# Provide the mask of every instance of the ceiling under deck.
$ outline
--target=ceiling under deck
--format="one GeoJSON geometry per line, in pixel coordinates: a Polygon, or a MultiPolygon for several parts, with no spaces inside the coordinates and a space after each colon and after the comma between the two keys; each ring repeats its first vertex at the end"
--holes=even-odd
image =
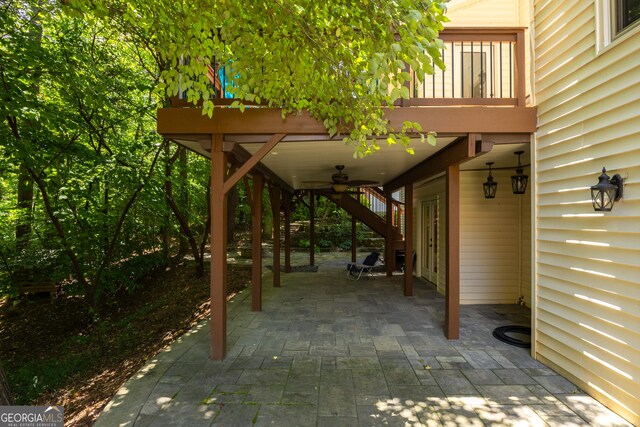
{"type": "MultiPolygon", "coordinates": [[[[369,180],[378,182],[382,185],[424,160],[455,140],[452,136],[448,138],[438,138],[436,146],[432,146],[427,143],[421,143],[419,139],[412,141],[410,146],[414,149],[415,154],[409,154],[402,144],[388,145],[385,139],[379,141],[380,150],[363,158],[354,158],[354,146],[345,144],[341,141],[314,141],[280,142],[261,162],[295,189],[303,189],[318,188],[318,185],[307,183],[307,181],[330,182],[332,174],[336,173],[335,165],[345,165],[344,173],[348,175],[350,180],[369,180]]],[[[242,144],[243,148],[252,153],[256,152],[262,144],[242,144]]]]}
{"type": "MultiPolygon", "coordinates": [[[[426,143],[421,143],[419,139],[412,140],[410,147],[414,149],[415,154],[409,154],[401,144],[388,145],[385,139],[379,140],[380,150],[361,159],[353,157],[355,147],[345,144],[340,140],[321,139],[317,136],[290,135],[285,138],[260,162],[295,189],[309,189],[322,187],[306,181],[330,182],[332,174],[336,172],[335,165],[345,165],[344,172],[348,175],[350,180],[370,180],[385,184],[426,159],[456,140],[454,136],[437,138],[436,146],[426,143]]],[[[514,151],[523,150],[522,165],[530,164],[530,147],[528,143],[515,142],[495,144],[491,151],[461,164],[460,170],[487,169],[486,162],[494,161],[493,169],[508,168],[513,170],[518,163],[514,151]]],[[[251,154],[255,153],[271,135],[245,137],[241,135],[234,135],[224,141],[238,143],[251,154]]],[[[200,143],[193,141],[177,140],[175,141],[202,155],[210,157],[209,153],[200,143]]]]}

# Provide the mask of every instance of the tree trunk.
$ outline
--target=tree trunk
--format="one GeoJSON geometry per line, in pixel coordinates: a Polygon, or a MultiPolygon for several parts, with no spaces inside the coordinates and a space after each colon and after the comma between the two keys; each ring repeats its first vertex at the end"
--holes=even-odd
{"type": "Polygon", "coordinates": [[[14,405],[13,397],[10,388],[9,384],[3,369],[1,361],[0,362],[0,406],[10,406],[14,405]]]}
{"type": "MultiPolygon", "coordinates": [[[[165,264],[167,264],[169,259],[170,249],[170,234],[171,212],[172,211],[168,210],[164,219],[164,223],[161,230],[162,238],[162,246],[163,256],[165,264]]],[[[167,159],[167,163],[165,166],[165,183],[164,188],[166,194],[170,194],[171,190],[170,175],[171,177],[171,166],[168,160],[170,157],[170,148],[168,140],[164,139],[164,154],[167,159]]]]}
{"type": "MultiPolygon", "coordinates": [[[[16,249],[20,251],[28,248],[31,236],[32,227],[33,199],[34,194],[32,178],[26,164],[23,161],[20,165],[18,181],[18,207],[21,212],[20,218],[16,227],[16,249]]],[[[41,3],[37,3],[33,10],[32,22],[33,24],[29,29],[29,33],[35,42],[34,45],[40,47],[42,36],[42,26],[40,16],[42,9],[41,3]]],[[[17,140],[21,140],[18,128],[18,122],[14,116],[12,132],[17,140]]],[[[35,93],[39,93],[39,85],[33,87],[35,93]]],[[[28,128],[29,122],[27,119],[26,125],[28,128]]]]}
{"type": "Polygon", "coordinates": [[[109,218],[108,220],[110,199],[109,190],[109,186],[107,180],[105,179],[104,185],[103,206],[102,210],[103,220],[102,229],[103,227],[103,253],[106,257],[109,249],[109,218]]]}
{"type": "MultiPolygon", "coordinates": [[[[178,162],[179,176],[179,192],[178,196],[180,208],[185,221],[189,225],[189,201],[188,182],[187,169],[188,165],[187,150],[183,147],[179,147],[178,149],[180,153],[178,162]]],[[[184,234],[180,234],[179,245],[179,254],[186,254],[189,250],[189,243],[184,234]]]]}
{"type": "Polygon", "coordinates": [[[17,222],[15,233],[16,239],[16,248],[19,252],[28,248],[31,236],[31,230],[34,191],[33,190],[33,182],[25,165],[21,164],[19,169],[18,184],[17,204],[20,211],[20,216],[17,222]]]}
{"type": "MultiPolygon", "coordinates": [[[[173,199],[168,195],[166,195],[167,200],[175,216],[179,223],[182,233],[186,236],[188,244],[188,248],[190,248],[195,261],[197,266],[201,264],[200,256],[200,252],[195,237],[192,232],[186,219],[173,199]]],[[[201,272],[198,266],[197,271],[199,277],[201,276],[201,272]]]]}
{"type": "Polygon", "coordinates": [[[207,204],[207,219],[205,225],[204,231],[200,246],[200,257],[199,264],[197,272],[198,277],[202,277],[204,274],[204,254],[207,243],[209,239],[209,235],[211,228],[211,175],[209,175],[206,194],[207,204]]]}
{"type": "MultiPolygon", "coordinates": [[[[173,187],[170,179],[172,172],[173,164],[178,160],[181,153],[182,147],[179,147],[174,155],[168,161],[165,172],[166,176],[165,191],[166,200],[180,226],[181,234],[185,239],[187,243],[185,252],[180,251],[181,256],[182,255],[190,250],[196,263],[196,271],[198,276],[202,276],[203,272],[199,266],[202,265],[199,248],[192,230],[191,230],[188,219],[188,214],[185,213],[186,206],[179,206],[174,198],[173,191],[173,187]]],[[[165,147],[168,146],[168,140],[165,140],[165,147]]]]}

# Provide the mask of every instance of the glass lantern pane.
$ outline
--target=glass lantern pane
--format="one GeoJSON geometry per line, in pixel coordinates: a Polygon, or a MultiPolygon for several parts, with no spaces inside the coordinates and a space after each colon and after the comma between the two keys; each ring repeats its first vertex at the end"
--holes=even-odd
{"type": "Polygon", "coordinates": [[[592,196],[593,207],[595,211],[602,211],[607,212],[611,211],[615,202],[615,198],[616,190],[612,189],[604,190],[592,188],[591,190],[592,196]]]}
{"type": "Polygon", "coordinates": [[[486,198],[495,198],[497,183],[493,182],[486,182],[483,184],[484,196],[486,198]]]}
{"type": "Polygon", "coordinates": [[[528,177],[523,175],[512,176],[512,189],[514,194],[524,194],[526,191],[528,177]]]}

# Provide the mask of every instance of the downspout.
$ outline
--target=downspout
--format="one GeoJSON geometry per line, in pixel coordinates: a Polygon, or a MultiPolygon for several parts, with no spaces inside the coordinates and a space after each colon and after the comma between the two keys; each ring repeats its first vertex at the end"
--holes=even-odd
{"type": "Polygon", "coordinates": [[[518,305],[524,306],[525,304],[524,298],[522,290],[522,197],[518,197],[518,263],[517,261],[518,269],[518,294],[519,296],[517,302],[518,305]]]}

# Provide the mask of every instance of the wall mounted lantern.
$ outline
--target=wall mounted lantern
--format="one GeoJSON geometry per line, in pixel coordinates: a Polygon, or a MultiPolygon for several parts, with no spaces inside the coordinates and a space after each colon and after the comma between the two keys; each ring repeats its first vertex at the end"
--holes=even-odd
{"type": "Polygon", "coordinates": [[[491,199],[495,198],[497,186],[496,181],[495,183],[491,174],[491,167],[495,162],[488,162],[485,164],[489,166],[489,174],[487,178],[487,181],[483,183],[484,197],[487,199],[491,199]]]}
{"type": "Polygon", "coordinates": [[[623,193],[623,180],[619,174],[616,174],[610,179],[606,172],[606,170],[603,166],[602,173],[598,179],[599,183],[591,187],[591,196],[594,210],[600,212],[608,212],[612,210],[614,203],[622,197],[623,193]]]}
{"type": "Polygon", "coordinates": [[[518,156],[518,166],[516,170],[516,174],[511,176],[513,194],[523,194],[525,193],[528,181],[528,175],[523,174],[523,169],[520,162],[520,156],[525,152],[521,150],[513,153],[518,156]]]}

